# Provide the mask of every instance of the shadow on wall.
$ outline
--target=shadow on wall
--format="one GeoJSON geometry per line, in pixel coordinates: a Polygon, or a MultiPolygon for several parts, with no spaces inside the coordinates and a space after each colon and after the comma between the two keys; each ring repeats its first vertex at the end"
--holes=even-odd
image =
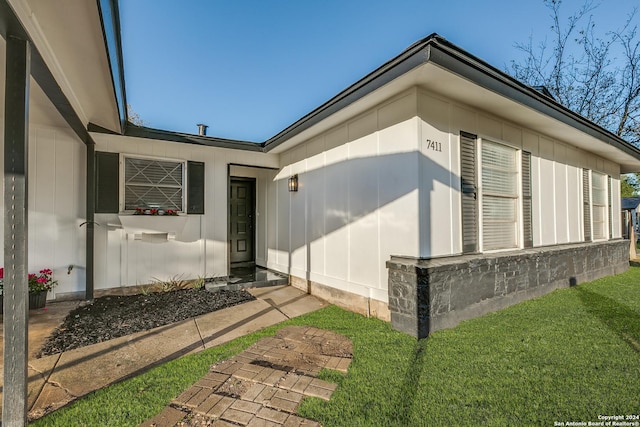
{"type": "MultiPolygon", "coordinates": [[[[318,167],[298,174],[299,192],[288,193],[287,181],[294,166],[285,167],[275,178],[280,207],[288,202],[289,214],[280,218],[277,246],[279,250],[289,250],[289,270],[293,264],[298,268],[306,262],[307,277],[310,271],[317,271],[312,252],[314,244],[328,236],[326,252],[331,254],[336,263],[346,264],[349,259],[354,267],[361,262],[365,270],[380,271],[391,254],[427,257],[433,255],[434,243],[433,230],[458,229],[459,215],[452,215],[450,199],[455,196],[450,193],[460,191],[460,177],[418,151],[359,157],[324,165],[326,158],[317,161],[318,167]],[[331,235],[337,231],[357,223],[355,227],[351,227],[348,234],[331,235]],[[350,242],[358,245],[357,250],[351,249],[351,259],[347,253],[350,242]],[[438,213],[438,224],[432,224],[434,211],[438,213]],[[281,229],[288,225],[290,234],[286,235],[281,229]],[[446,203],[433,203],[436,198],[446,200],[446,203]],[[299,249],[306,249],[306,254],[299,253],[299,249]],[[412,199],[400,200],[413,194],[412,199]],[[440,184],[436,194],[436,183],[440,184]]],[[[446,243],[440,242],[440,247],[446,245],[448,251],[452,251],[450,234],[446,243]]],[[[306,165],[316,163],[313,158],[306,165]]],[[[344,154],[345,158],[348,147],[344,146],[344,154]]]]}

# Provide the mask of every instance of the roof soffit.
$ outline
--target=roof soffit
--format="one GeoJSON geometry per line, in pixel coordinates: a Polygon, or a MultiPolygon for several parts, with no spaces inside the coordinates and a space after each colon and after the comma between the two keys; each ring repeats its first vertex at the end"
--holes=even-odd
{"type": "Polygon", "coordinates": [[[97,4],[95,1],[77,0],[68,0],[64,2],[31,0],[8,0],[61,89],[85,126],[91,121],[109,129],[118,130],[120,125],[113,87],[97,4]]]}
{"type": "Polygon", "coordinates": [[[433,35],[416,43],[402,53],[299,120],[265,143],[266,151],[277,153],[293,147],[340,123],[345,121],[415,85],[460,103],[488,113],[547,136],[572,145],[620,164],[623,172],[640,171],[640,150],[600,127],[527,86],[449,43],[439,36],[433,35]],[[340,109],[335,107],[339,104],[343,104],[340,109]]]}
{"type": "Polygon", "coordinates": [[[573,126],[505,96],[480,86],[475,83],[453,73],[434,64],[428,64],[423,67],[419,80],[420,87],[462,105],[501,119],[552,139],[566,143],[585,151],[590,152],[621,165],[624,172],[640,170],[640,159],[627,151],[623,150],[573,126]]]}

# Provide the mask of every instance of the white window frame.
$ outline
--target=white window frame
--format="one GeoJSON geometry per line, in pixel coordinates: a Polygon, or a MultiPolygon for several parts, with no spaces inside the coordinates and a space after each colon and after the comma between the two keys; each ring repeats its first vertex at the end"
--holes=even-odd
{"type": "MultiPolygon", "coordinates": [[[[486,253],[507,251],[523,248],[522,199],[522,149],[505,142],[497,140],[493,138],[478,137],[477,142],[477,164],[478,200],[478,212],[479,250],[486,253]],[[482,148],[485,143],[500,145],[508,148],[514,150],[515,158],[515,197],[504,197],[514,200],[515,206],[515,221],[514,225],[515,241],[515,245],[511,247],[499,248],[487,248],[485,242],[484,205],[484,198],[485,194],[483,178],[483,169],[482,148]]],[[[502,197],[500,194],[495,196],[502,197]]]]}
{"type": "Polygon", "coordinates": [[[590,191],[591,227],[592,241],[604,241],[609,239],[609,209],[608,202],[609,198],[607,180],[607,174],[591,170],[590,177],[590,191]],[[595,188],[596,177],[600,180],[603,186],[602,190],[603,198],[602,204],[596,203],[595,188]],[[596,223],[596,208],[602,211],[601,215],[602,219],[601,223],[596,223]],[[604,231],[598,236],[596,232],[596,227],[601,227],[600,231],[604,231]]]}
{"type": "Polygon", "coordinates": [[[125,209],[126,190],[126,178],[125,174],[126,168],[126,159],[131,159],[155,161],[172,162],[181,164],[181,208],[179,211],[180,214],[186,213],[187,174],[187,161],[180,159],[159,157],[131,154],[120,153],[120,188],[119,207],[120,213],[133,213],[135,209],[125,209]]]}

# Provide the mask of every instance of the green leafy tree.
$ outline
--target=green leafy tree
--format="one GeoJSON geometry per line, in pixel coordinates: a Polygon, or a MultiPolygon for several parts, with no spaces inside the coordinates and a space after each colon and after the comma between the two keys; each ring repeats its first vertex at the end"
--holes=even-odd
{"type": "Polygon", "coordinates": [[[624,198],[629,197],[633,197],[638,195],[638,187],[637,189],[638,183],[637,178],[633,178],[627,175],[622,175],[621,183],[621,197],[624,198]],[[634,180],[633,182],[630,180],[634,180]]]}

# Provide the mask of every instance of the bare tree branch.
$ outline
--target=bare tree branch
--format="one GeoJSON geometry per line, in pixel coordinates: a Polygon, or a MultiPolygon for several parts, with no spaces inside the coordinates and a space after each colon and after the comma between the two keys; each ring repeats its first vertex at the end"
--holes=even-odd
{"type": "Polygon", "coordinates": [[[609,31],[603,36],[598,36],[592,12],[598,7],[593,0],[586,0],[580,9],[563,20],[561,13],[562,0],[543,0],[550,13],[550,34],[536,45],[532,34],[526,43],[519,43],[515,45],[525,56],[521,62],[512,61],[508,71],[516,78],[533,86],[545,86],[559,102],[635,145],[640,146],[640,39],[637,32],[637,26],[632,25],[638,9],[632,10],[621,28],[609,31]]]}

